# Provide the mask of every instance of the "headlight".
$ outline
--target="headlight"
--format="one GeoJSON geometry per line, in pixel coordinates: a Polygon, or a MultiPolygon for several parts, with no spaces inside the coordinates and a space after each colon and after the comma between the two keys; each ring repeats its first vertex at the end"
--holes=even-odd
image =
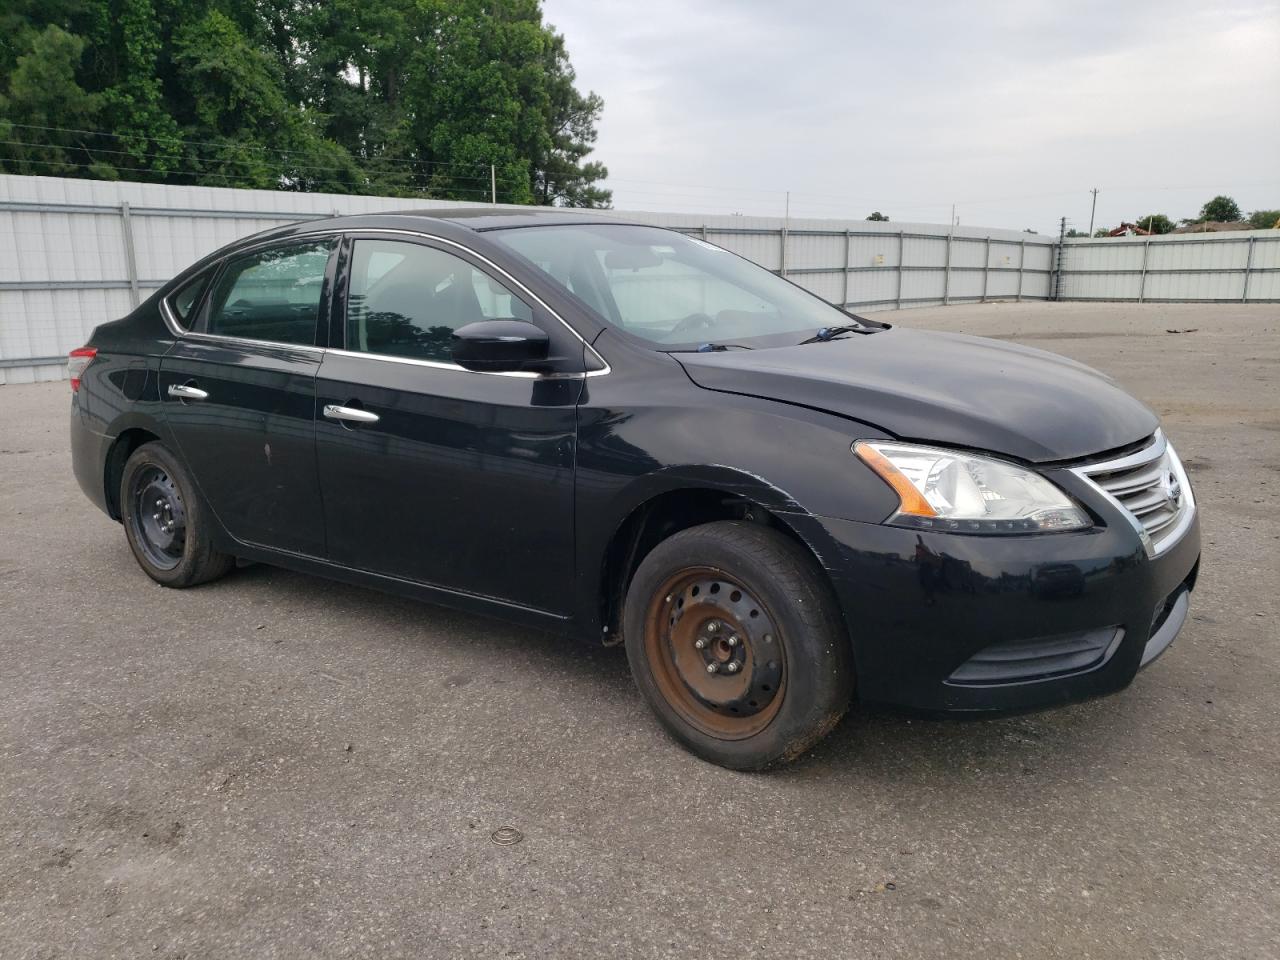
{"type": "Polygon", "coordinates": [[[956,451],[891,442],[859,441],[853,445],[853,451],[899,495],[900,506],[889,522],[914,527],[966,533],[991,534],[1019,534],[1075,530],[1092,526],[1089,516],[1064,493],[1039,474],[1015,464],[956,451]]]}

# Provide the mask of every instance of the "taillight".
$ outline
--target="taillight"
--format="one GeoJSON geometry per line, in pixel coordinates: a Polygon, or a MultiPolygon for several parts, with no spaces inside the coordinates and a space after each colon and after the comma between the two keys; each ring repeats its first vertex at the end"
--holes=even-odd
{"type": "Polygon", "coordinates": [[[72,351],[69,355],[68,366],[71,388],[73,392],[78,392],[84,371],[94,359],[98,352],[97,348],[89,347],[83,347],[72,351]]]}

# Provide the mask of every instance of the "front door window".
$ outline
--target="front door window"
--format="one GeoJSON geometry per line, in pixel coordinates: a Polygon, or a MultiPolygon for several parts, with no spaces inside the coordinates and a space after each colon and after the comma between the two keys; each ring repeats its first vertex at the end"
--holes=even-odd
{"type": "Polygon", "coordinates": [[[435,248],[408,242],[361,238],[354,243],[346,313],[346,345],[349,350],[451,364],[450,346],[453,330],[470,323],[488,319],[533,320],[533,310],[506,287],[461,258],[435,248]]]}

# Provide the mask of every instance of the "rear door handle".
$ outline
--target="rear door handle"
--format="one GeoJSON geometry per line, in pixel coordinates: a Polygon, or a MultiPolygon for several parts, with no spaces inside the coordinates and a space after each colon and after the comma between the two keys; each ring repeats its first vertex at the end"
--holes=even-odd
{"type": "Polygon", "coordinates": [[[323,415],[327,418],[335,420],[369,424],[378,422],[380,418],[377,414],[358,408],[330,404],[323,407],[323,415]]]}
{"type": "Polygon", "coordinates": [[[193,386],[184,384],[173,384],[169,386],[167,391],[169,396],[181,399],[205,400],[209,397],[208,392],[193,386]]]}

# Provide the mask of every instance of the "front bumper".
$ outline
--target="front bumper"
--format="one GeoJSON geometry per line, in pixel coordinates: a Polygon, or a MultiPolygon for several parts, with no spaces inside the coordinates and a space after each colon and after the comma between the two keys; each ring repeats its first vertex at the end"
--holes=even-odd
{"type": "Polygon", "coordinates": [[[1196,515],[1178,540],[1157,556],[1149,558],[1131,527],[1116,522],[1081,533],[1014,537],[967,536],[808,516],[786,517],[814,548],[832,579],[853,643],[859,696],[865,701],[939,712],[1023,711],[1063,704],[1120,690],[1170,645],[1185,621],[1200,558],[1199,519],[1196,515]]]}

